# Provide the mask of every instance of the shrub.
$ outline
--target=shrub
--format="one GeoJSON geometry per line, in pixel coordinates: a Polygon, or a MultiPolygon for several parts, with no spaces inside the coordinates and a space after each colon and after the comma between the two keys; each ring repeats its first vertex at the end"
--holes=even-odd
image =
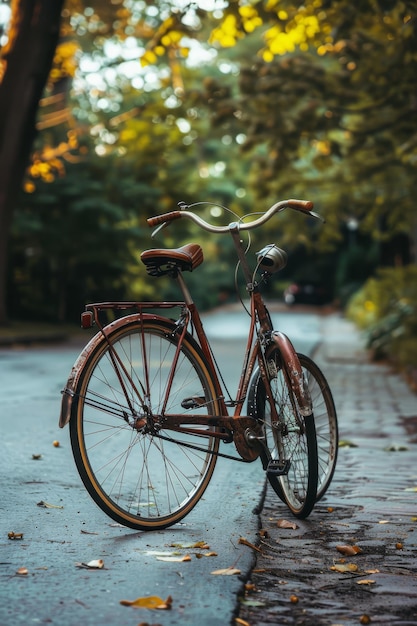
{"type": "Polygon", "coordinates": [[[387,358],[400,369],[417,368],[417,265],[379,269],[375,277],[369,279],[361,289],[350,299],[346,311],[347,317],[353,321],[361,328],[365,330],[367,341],[367,346],[373,351],[375,358],[387,358]]]}

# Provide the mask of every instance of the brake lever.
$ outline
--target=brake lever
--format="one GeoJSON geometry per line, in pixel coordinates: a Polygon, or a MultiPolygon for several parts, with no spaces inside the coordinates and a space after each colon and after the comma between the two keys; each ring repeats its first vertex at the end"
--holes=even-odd
{"type": "Polygon", "coordinates": [[[310,216],[317,219],[323,223],[325,223],[325,219],[317,213],[313,211],[309,210],[307,210],[297,207],[293,207],[292,205],[291,209],[302,213],[307,216],[310,216]]]}
{"type": "Polygon", "coordinates": [[[164,222],[158,226],[157,227],[152,233],[151,235],[151,239],[157,238],[156,237],[161,230],[168,226],[169,222],[164,222]]]}
{"type": "Polygon", "coordinates": [[[311,211],[307,214],[317,219],[323,223],[327,222],[326,221],[322,216],[312,211],[311,211]]]}

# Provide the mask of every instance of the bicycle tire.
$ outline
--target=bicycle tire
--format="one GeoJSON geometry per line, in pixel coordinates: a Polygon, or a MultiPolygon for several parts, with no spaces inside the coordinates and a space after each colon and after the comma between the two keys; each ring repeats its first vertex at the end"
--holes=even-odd
{"type": "MultiPolygon", "coordinates": [[[[162,405],[165,400],[168,376],[178,343],[175,324],[169,321],[150,319],[140,321],[136,318],[112,332],[98,344],[86,361],[76,389],[70,421],[71,444],[76,465],[83,483],[95,502],[109,517],[123,525],[138,530],[157,530],[173,525],[186,516],[201,498],[212,476],[216,462],[219,440],[210,436],[201,437],[162,429],[158,432],[141,432],[128,423],[129,411],[126,393],[138,416],[145,416],[147,410],[153,413],[163,412],[162,405]],[[109,342],[126,369],[122,377],[125,392],[123,391],[112,359],[109,342]],[[138,397],[141,393],[146,399],[149,409],[142,408],[138,397]],[[197,443],[200,450],[192,448],[197,443]]],[[[172,413],[186,413],[181,403],[186,398],[197,396],[204,399],[203,407],[193,408],[193,413],[213,415],[218,413],[215,390],[208,366],[200,349],[192,337],[188,334],[183,340],[166,410],[172,413]]]]}
{"type": "Polygon", "coordinates": [[[305,355],[299,353],[298,355],[302,369],[310,394],[312,402],[317,441],[318,455],[318,484],[316,502],[322,499],[331,483],[335,470],[337,461],[339,436],[338,433],[338,424],[336,408],[330,388],[326,379],[320,368],[312,359],[305,355]]]}
{"type": "Polygon", "coordinates": [[[292,391],[289,376],[284,369],[280,352],[276,347],[271,347],[266,356],[272,398],[278,414],[279,423],[272,423],[270,405],[265,389],[265,384],[259,374],[250,391],[249,401],[253,416],[264,423],[265,448],[261,454],[262,461],[267,470],[267,477],[276,494],[284,501],[294,516],[300,518],[306,518],[312,510],[316,501],[318,477],[317,443],[313,414],[303,417],[298,410],[296,398],[292,391]],[[280,464],[287,464],[287,470],[281,475],[276,475],[271,470],[271,461],[280,464]]]}
{"type": "MultiPolygon", "coordinates": [[[[336,467],[338,451],[338,425],[337,414],[332,394],[327,381],[324,375],[316,363],[308,356],[298,353],[298,357],[302,368],[303,374],[308,386],[313,407],[318,451],[318,484],[316,502],[322,499],[330,486],[336,467]]],[[[248,407],[256,407],[260,401],[257,398],[257,387],[260,383],[259,369],[256,370],[248,395],[249,400],[248,407]]],[[[262,406],[256,409],[252,408],[252,415],[263,411],[262,406]]],[[[285,500],[277,485],[276,493],[283,500],[285,500]]]]}

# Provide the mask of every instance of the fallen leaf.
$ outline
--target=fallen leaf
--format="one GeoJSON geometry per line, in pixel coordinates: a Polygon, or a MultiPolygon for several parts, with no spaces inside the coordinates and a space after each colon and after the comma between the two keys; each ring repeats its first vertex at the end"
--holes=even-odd
{"type": "Polygon", "coordinates": [[[389,520],[381,520],[377,523],[382,524],[386,524],[390,523],[389,520]]]}
{"type": "Polygon", "coordinates": [[[246,539],[242,537],[240,537],[238,543],[244,545],[245,545],[253,549],[254,550],[259,552],[262,553],[262,550],[250,542],[246,539]]]}
{"type": "Polygon", "coordinates": [[[279,519],[276,523],[277,527],[280,528],[296,529],[299,527],[298,526],[295,522],[289,521],[285,519],[279,519]]]}
{"type": "Polygon", "coordinates": [[[290,598],[290,602],[294,604],[298,603],[299,599],[296,595],[291,595],[290,598]]]}
{"type": "Polygon", "coordinates": [[[371,623],[371,618],[367,615],[365,614],[361,616],[359,621],[360,621],[361,624],[365,624],[366,625],[371,623]]]}
{"type": "Polygon", "coordinates": [[[336,571],[342,573],[356,572],[358,570],[358,566],[356,564],[352,563],[344,564],[346,563],[339,563],[330,567],[331,570],[336,571]]]}
{"type": "Polygon", "coordinates": [[[365,573],[368,574],[375,574],[380,573],[380,570],[376,569],[368,569],[370,570],[365,570],[365,573]]]}
{"type": "Polygon", "coordinates": [[[195,556],[197,559],[207,557],[216,557],[219,555],[215,552],[208,552],[204,553],[196,553],[195,556]]]}
{"type": "Polygon", "coordinates": [[[265,603],[251,598],[246,598],[242,600],[241,599],[240,604],[241,604],[248,607],[255,608],[265,607],[265,603]]]}
{"type": "Polygon", "coordinates": [[[100,534],[99,533],[85,530],[81,529],[81,534],[96,535],[100,534]]]}
{"type": "Polygon", "coordinates": [[[52,445],[55,447],[60,447],[60,442],[58,440],[54,440],[52,445]]]}
{"type": "Polygon", "coordinates": [[[188,562],[192,560],[190,555],[185,555],[183,556],[156,556],[157,560],[167,562],[188,562]]]}
{"type": "Polygon", "coordinates": [[[212,575],[236,575],[241,574],[241,570],[232,567],[228,567],[230,568],[221,569],[211,572],[212,575]]]}
{"type": "Polygon", "coordinates": [[[126,600],[121,600],[120,604],[124,606],[130,606],[134,608],[141,608],[161,610],[168,610],[172,608],[172,598],[170,595],[165,601],[157,596],[150,596],[148,597],[142,597],[132,601],[126,600]]]}
{"type": "Polygon", "coordinates": [[[353,556],[357,554],[362,552],[361,548],[355,545],[352,546],[348,545],[342,545],[340,546],[336,546],[337,551],[346,556],[353,556]]]}
{"type": "Polygon", "coordinates": [[[61,509],[65,508],[63,506],[51,504],[44,501],[41,501],[37,503],[37,506],[45,508],[57,509],[61,509]]]}
{"type": "Polygon", "coordinates": [[[250,626],[249,622],[246,621],[240,618],[235,618],[235,624],[238,626],[250,626]]]}
{"type": "Polygon", "coordinates": [[[406,488],[405,491],[410,492],[417,492],[417,486],[414,487],[406,488]]]}
{"type": "Polygon", "coordinates": [[[32,460],[41,460],[42,458],[42,454],[32,454],[32,460]]]}
{"type": "Polygon", "coordinates": [[[399,542],[397,542],[395,546],[397,550],[402,550],[404,546],[403,547],[403,543],[399,542]]]}
{"type": "Polygon", "coordinates": [[[79,567],[89,569],[100,569],[104,568],[104,561],[101,559],[97,559],[95,560],[90,561],[87,563],[82,562],[80,563],[76,563],[76,566],[79,567]]]}
{"type": "Polygon", "coordinates": [[[384,451],[391,451],[395,452],[400,451],[408,451],[409,448],[405,445],[401,444],[393,443],[392,444],[384,448],[384,451]]]}
{"type": "Polygon", "coordinates": [[[340,440],[338,445],[340,446],[338,447],[343,447],[354,448],[358,447],[358,445],[349,440],[340,440]]]}
{"type": "Polygon", "coordinates": [[[16,575],[23,576],[27,575],[28,573],[28,569],[24,567],[20,567],[16,572],[16,575]]]}
{"type": "Polygon", "coordinates": [[[357,580],[357,584],[362,585],[371,585],[375,583],[375,580],[367,579],[357,580]]]}
{"type": "Polygon", "coordinates": [[[8,538],[11,540],[22,540],[24,535],[22,534],[24,533],[16,533],[12,531],[8,533],[8,538]]]}

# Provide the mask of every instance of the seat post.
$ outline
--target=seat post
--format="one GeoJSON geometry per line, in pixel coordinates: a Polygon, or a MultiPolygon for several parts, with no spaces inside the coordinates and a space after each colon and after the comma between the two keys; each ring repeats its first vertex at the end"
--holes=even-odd
{"type": "Polygon", "coordinates": [[[182,274],[180,270],[178,270],[176,278],[180,288],[183,295],[184,301],[187,305],[188,306],[193,305],[194,303],[188,288],[186,284],[182,274]]]}

